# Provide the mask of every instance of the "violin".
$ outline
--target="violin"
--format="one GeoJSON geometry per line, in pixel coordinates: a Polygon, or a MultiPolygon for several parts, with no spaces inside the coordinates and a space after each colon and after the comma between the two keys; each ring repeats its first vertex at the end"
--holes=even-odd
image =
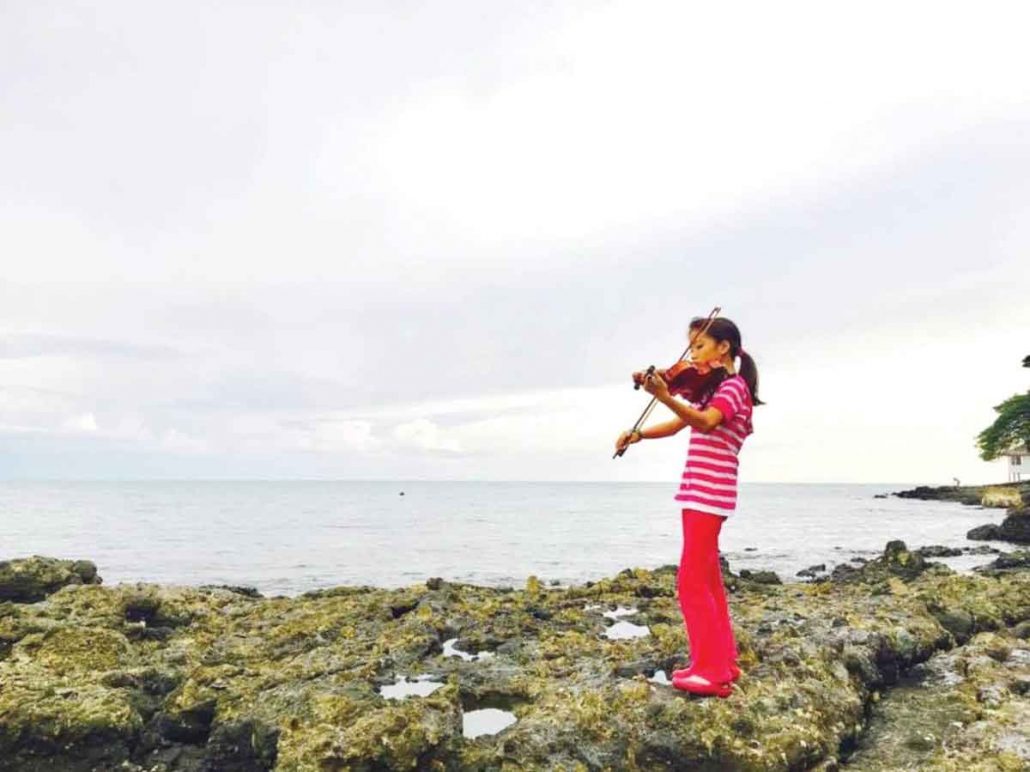
{"type": "MultiPolygon", "coordinates": [[[[696,363],[690,360],[680,360],[664,371],[657,371],[652,364],[644,374],[644,378],[655,373],[665,381],[670,394],[681,396],[691,402],[698,402],[700,396],[720,382],[725,368],[722,363],[696,363]]],[[[638,390],[644,381],[635,379],[634,389],[638,390]]]]}
{"type": "MultiPolygon", "coordinates": [[[[640,379],[634,374],[634,389],[638,390],[646,378],[656,374],[665,381],[670,394],[682,396],[689,401],[696,402],[696,398],[714,385],[717,380],[721,380],[724,367],[721,363],[695,363],[687,357],[696,338],[707,332],[722,309],[717,306],[711,311],[704,324],[691,335],[686,349],[677,362],[664,371],[659,371],[652,364],[640,379]]],[[[635,431],[647,418],[657,401],[657,397],[653,396],[648,406],[637,420],[631,431],[635,431]]],[[[613,459],[623,455],[628,444],[615,452],[613,459]]]]}

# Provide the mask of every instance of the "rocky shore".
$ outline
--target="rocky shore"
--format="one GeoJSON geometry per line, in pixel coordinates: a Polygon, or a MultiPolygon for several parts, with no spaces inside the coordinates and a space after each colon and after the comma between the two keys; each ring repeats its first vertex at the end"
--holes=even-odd
{"type": "Polygon", "coordinates": [[[928,500],[954,501],[965,504],[992,507],[1016,508],[1030,506],[1030,481],[974,486],[922,486],[909,490],[892,493],[896,497],[928,500]]]}
{"type": "Polygon", "coordinates": [[[881,556],[809,581],[784,585],[724,571],[744,673],[729,698],[697,697],[671,688],[667,675],[688,660],[688,645],[675,593],[676,566],[626,569],[615,576],[573,588],[547,588],[532,576],[523,588],[489,588],[434,579],[404,588],[337,587],[290,598],[264,598],[253,589],[132,584],[105,586],[92,564],[37,557],[0,563],[0,742],[0,770],[174,770],[593,769],[828,770],[839,769],[1027,769],[1030,750],[1030,552],[1004,553],[974,574],[960,574],[899,542],[889,542],[881,556]]]}
{"type": "Polygon", "coordinates": [[[993,540],[1006,541],[1018,544],[1030,544],[1030,481],[1022,482],[980,486],[943,486],[937,487],[921,486],[911,490],[897,492],[892,495],[905,498],[952,501],[969,505],[1006,509],[1006,515],[1001,523],[988,523],[970,530],[966,537],[975,540],[993,540]]]}

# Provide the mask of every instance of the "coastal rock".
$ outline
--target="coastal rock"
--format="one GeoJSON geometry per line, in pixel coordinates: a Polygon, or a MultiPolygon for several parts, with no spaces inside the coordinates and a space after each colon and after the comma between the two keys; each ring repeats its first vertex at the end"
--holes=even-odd
{"type": "Polygon", "coordinates": [[[822,579],[836,583],[866,583],[872,585],[873,592],[881,592],[885,582],[892,578],[907,582],[916,578],[926,571],[945,574],[953,572],[947,566],[926,560],[919,550],[909,551],[903,541],[893,540],[886,544],[883,554],[874,560],[861,562],[858,566],[843,564],[836,565],[829,576],[822,579]]]}
{"type": "Polygon", "coordinates": [[[200,586],[201,589],[224,589],[247,597],[256,598],[260,598],[264,597],[254,586],[247,586],[220,584],[205,584],[200,586]]]}
{"type": "Polygon", "coordinates": [[[930,545],[919,548],[913,551],[925,558],[932,557],[952,557],[962,555],[963,553],[962,549],[948,547],[941,545],[930,545]]]}
{"type": "Polygon", "coordinates": [[[759,584],[782,584],[782,580],[774,571],[768,570],[757,570],[753,571],[748,569],[742,569],[739,574],[740,578],[759,584]]]}
{"type": "Polygon", "coordinates": [[[967,532],[966,537],[972,540],[1000,540],[1000,527],[996,524],[986,524],[975,527],[967,532]]]}
{"type": "Polygon", "coordinates": [[[848,770],[921,769],[971,769],[1024,770],[1030,767],[1030,700],[1026,691],[1030,681],[1030,643],[1001,632],[980,632],[961,648],[940,652],[912,668],[898,684],[872,705],[868,728],[845,759],[848,770]]]}
{"type": "Polygon", "coordinates": [[[1000,538],[1005,541],[1023,544],[1030,544],[1030,513],[1022,509],[1018,510],[1011,510],[1002,522],[999,528],[1000,538]]]}
{"type": "Polygon", "coordinates": [[[826,572],[826,564],[824,563],[814,565],[810,566],[797,572],[795,576],[804,577],[813,577],[819,574],[826,572]]]}
{"type": "Polygon", "coordinates": [[[1024,509],[1010,510],[1001,524],[987,524],[976,527],[967,532],[967,538],[975,540],[996,540],[1024,544],[1030,544],[1030,515],[1024,509]]]}
{"type": "Polygon", "coordinates": [[[20,603],[36,603],[66,585],[101,584],[102,580],[93,562],[84,560],[64,560],[36,555],[32,557],[0,561],[0,601],[10,601],[20,603]]]}
{"type": "Polygon", "coordinates": [[[979,545],[975,547],[964,547],[962,551],[966,554],[999,554],[1003,551],[989,545],[979,545]]]}
{"type": "Polygon", "coordinates": [[[981,574],[995,576],[1001,573],[1030,570],[1030,551],[1025,550],[1021,550],[1010,553],[1002,553],[993,561],[982,566],[977,566],[973,570],[981,574]]]}
{"type": "Polygon", "coordinates": [[[926,500],[951,501],[969,505],[996,507],[1010,507],[1022,505],[1030,505],[1030,480],[1021,482],[978,486],[919,486],[914,489],[892,493],[895,497],[926,500]]]}
{"type": "Polygon", "coordinates": [[[909,498],[923,500],[952,501],[969,505],[981,505],[982,491],[980,486],[918,486],[914,489],[891,493],[891,495],[901,498],[909,498]]]}
{"type": "MultiPolygon", "coordinates": [[[[958,575],[893,541],[848,582],[762,583],[740,575],[728,593],[743,673],[728,699],[696,697],[675,689],[655,676],[688,663],[689,647],[676,597],[676,570],[632,568],[584,585],[554,588],[535,581],[518,590],[446,582],[395,588],[332,588],[292,598],[254,598],[224,589],[150,585],[66,586],[38,604],[0,603],[0,770],[119,769],[140,772],[287,769],[411,769],[590,768],[830,769],[853,750],[860,764],[867,716],[919,665],[950,651],[979,710],[1017,711],[1025,698],[1011,689],[1022,675],[999,676],[1023,657],[1015,631],[1030,620],[1030,572],[1017,568],[997,576],[958,575]],[[505,710],[515,721],[493,733],[466,736],[463,725],[474,713],[505,710]],[[611,639],[604,634],[617,615],[645,628],[646,635],[611,639]],[[401,682],[425,686],[405,697],[385,695],[385,687],[401,682]],[[154,627],[165,631],[153,639],[140,632],[154,627]],[[963,660],[963,640],[975,647],[963,660]]],[[[984,730],[968,730],[969,746],[1015,754],[1020,734],[983,712],[984,730]]],[[[922,752],[932,759],[940,744],[925,739],[922,752]]]]}
{"type": "Polygon", "coordinates": [[[1013,485],[1011,486],[991,486],[984,489],[982,493],[981,504],[986,507],[1015,508],[1020,508],[1023,504],[1023,500],[1019,486],[1013,485]]]}

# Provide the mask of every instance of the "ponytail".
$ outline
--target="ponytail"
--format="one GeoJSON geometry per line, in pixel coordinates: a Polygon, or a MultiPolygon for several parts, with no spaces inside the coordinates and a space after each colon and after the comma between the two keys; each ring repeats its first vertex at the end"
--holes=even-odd
{"type": "Polygon", "coordinates": [[[747,384],[751,393],[752,401],[754,406],[766,404],[758,398],[758,374],[757,367],[753,358],[741,348],[738,352],[741,360],[739,372],[747,384]]]}

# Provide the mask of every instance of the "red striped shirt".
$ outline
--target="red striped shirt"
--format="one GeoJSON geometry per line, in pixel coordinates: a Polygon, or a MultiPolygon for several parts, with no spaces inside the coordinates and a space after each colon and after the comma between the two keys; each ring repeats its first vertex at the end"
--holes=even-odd
{"type": "Polygon", "coordinates": [[[711,432],[703,432],[692,427],[686,462],[679,489],[674,499],[683,503],[684,507],[718,515],[729,516],[736,508],[738,455],[744,440],[753,432],[752,419],[753,405],[749,389],[742,376],[736,374],[725,379],[717,388],[707,406],[717,408],[724,418],[711,432]]]}

